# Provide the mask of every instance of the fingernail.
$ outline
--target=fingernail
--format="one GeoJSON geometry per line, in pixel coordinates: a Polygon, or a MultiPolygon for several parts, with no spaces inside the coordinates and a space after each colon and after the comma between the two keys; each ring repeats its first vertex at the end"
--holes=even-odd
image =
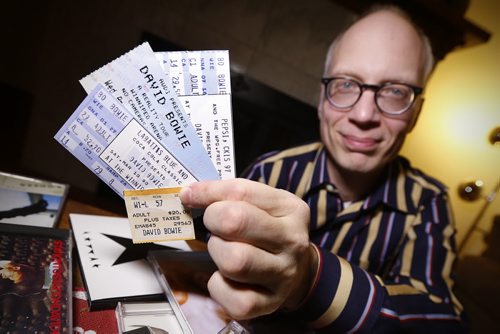
{"type": "Polygon", "coordinates": [[[181,202],[185,204],[189,204],[191,201],[191,194],[192,192],[190,187],[188,186],[186,187],[182,187],[181,191],[180,192],[180,196],[181,202]]]}

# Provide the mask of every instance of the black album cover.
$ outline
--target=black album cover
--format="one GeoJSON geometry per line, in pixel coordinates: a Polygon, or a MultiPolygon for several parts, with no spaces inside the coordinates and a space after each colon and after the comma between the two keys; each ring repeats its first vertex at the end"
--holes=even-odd
{"type": "Polygon", "coordinates": [[[128,219],[123,217],[112,217],[96,215],[70,214],[70,222],[74,238],[81,270],[83,282],[87,291],[90,310],[114,309],[119,301],[152,301],[164,299],[163,291],[151,267],[146,259],[147,252],[155,249],[190,248],[185,241],[175,241],[159,243],[149,243],[133,244],[128,219]]]}
{"type": "Polygon", "coordinates": [[[72,312],[71,295],[72,289],[71,242],[70,231],[54,228],[8,224],[0,224],[0,333],[72,333],[72,312]]]}

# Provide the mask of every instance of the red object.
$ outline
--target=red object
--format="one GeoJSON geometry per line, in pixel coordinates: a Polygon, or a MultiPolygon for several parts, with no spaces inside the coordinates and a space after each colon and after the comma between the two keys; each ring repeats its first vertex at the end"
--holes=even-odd
{"type": "Polygon", "coordinates": [[[90,311],[86,297],[86,291],[82,288],[76,287],[73,292],[73,334],[113,334],[118,333],[118,327],[114,309],[95,311],[90,311]]]}

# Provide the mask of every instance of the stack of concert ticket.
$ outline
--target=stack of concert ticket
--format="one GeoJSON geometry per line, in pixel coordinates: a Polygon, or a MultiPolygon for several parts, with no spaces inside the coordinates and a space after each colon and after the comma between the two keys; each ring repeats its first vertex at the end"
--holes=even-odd
{"type": "Polygon", "coordinates": [[[181,187],[196,181],[235,178],[235,170],[229,58],[228,50],[202,51],[154,52],[148,43],[144,43],[81,79],[81,83],[88,95],[57,133],[54,138],[119,195],[125,199],[134,242],[144,242],[193,239],[194,235],[193,222],[190,210],[182,206],[178,197],[181,187]]]}

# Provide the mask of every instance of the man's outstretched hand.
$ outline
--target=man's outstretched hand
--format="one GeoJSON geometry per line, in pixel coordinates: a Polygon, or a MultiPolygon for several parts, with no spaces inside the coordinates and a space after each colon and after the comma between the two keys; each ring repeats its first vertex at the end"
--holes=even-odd
{"type": "Polygon", "coordinates": [[[211,233],[207,248],[218,269],[208,281],[208,288],[212,298],[222,305],[229,315],[235,319],[247,319],[271,313],[279,309],[295,309],[307,295],[315,278],[318,262],[316,250],[309,240],[309,208],[306,203],[292,193],[271,187],[261,183],[244,179],[233,179],[218,181],[205,181],[189,185],[181,190],[181,201],[185,206],[195,208],[205,208],[203,223],[211,233]]]}

